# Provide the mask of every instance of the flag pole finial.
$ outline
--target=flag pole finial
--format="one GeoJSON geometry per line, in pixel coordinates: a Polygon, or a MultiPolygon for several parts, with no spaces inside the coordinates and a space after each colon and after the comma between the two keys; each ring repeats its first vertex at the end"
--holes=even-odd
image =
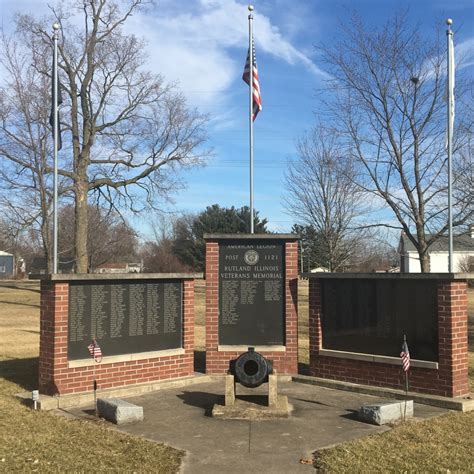
{"type": "Polygon", "coordinates": [[[454,21],[450,18],[449,18],[446,20],[446,24],[449,26],[451,26],[453,22],[454,21]]]}
{"type": "Polygon", "coordinates": [[[59,23],[56,22],[52,25],[53,29],[53,30],[57,31],[61,28],[60,27],[59,23]]]}
{"type": "Polygon", "coordinates": [[[250,4],[249,6],[248,4],[248,9],[251,13],[254,9],[254,6],[250,4]]]}

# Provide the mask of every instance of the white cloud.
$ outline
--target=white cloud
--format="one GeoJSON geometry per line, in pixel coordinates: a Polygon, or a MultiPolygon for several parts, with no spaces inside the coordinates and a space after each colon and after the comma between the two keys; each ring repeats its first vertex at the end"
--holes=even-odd
{"type": "MultiPolygon", "coordinates": [[[[178,11],[177,2],[169,10],[166,3],[155,11],[133,16],[127,26],[128,30],[147,39],[151,58],[150,64],[158,72],[162,72],[168,80],[177,81],[192,105],[222,107],[228,100],[230,86],[241,74],[245,59],[248,41],[247,6],[234,0],[200,0],[194,3],[182,2],[178,11]]],[[[254,12],[254,34],[257,52],[257,60],[263,52],[292,65],[302,64],[315,75],[324,76],[323,72],[304,54],[289,42],[267,16],[254,12]]]]}
{"type": "Polygon", "coordinates": [[[474,37],[464,41],[456,45],[454,45],[455,49],[455,58],[457,63],[461,65],[461,67],[467,67],[472,65],[474,61],[474,37]]]}
{"type": "MultiPolygon", "coordinates": [[[[168,82],[175,82],[188,98],[188,102],[215,116],[228,108],[233,96],[232,84],[240,79],[247,51],[248,37],[247,5],[234,0],[162,0],[151,7],[130,17],[125,25],[126,31],[147,40],[150,59],[144,67],[162,74],[168,82]]],[[[323,73],[304,52],[293,45],[290,41],[274,23],[275,19],[258,11],[258,7],[254,14],[254,34],[259,65],[263,62],[260,58],[265,54],[290,65],[303,65],[316,76],[325,77],[323,73]]],[[[45,15],[51,14],[47,3],[55,5],[55,1],[39,0],[0,0],[4,22],[11,23],[13,13],[18,12],[45,15]]],[[[74,17],[70,21],[82,26],[82,19],[74,17]]],[[[286,34],[292,36],[285,23],[281,27],[287,29],[286,34]]],[[[272,12],[269,7],[263,11],[272,12]]]]}

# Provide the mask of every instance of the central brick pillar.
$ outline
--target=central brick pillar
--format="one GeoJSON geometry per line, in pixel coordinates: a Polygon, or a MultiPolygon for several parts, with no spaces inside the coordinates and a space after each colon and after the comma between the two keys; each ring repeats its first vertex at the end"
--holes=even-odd
{"type": "Polygon", "coordinates": [[[256,350],[274,363],[274,367],[278,374],[297,374],[298,368],[298,336],[297,313],[298,265],[298,236],[291,234],[274,234],[232,235],[226,234],[224,235],[205,235],[206,243],[206,267],[205,271],[206,287],[206,373],[213,374],[225,374],[228,370],[230,360],[234,359],[247,350],[244,343],[241,347],[225,346],[219,339],[219,253],[220,245],[231,240],[241,243],[258,242],[265,244],[277,242],[283,245],[284,263],[283,301],[284,315],[284,338],[282,346],[262,346],[256,345],[256,350]]]}

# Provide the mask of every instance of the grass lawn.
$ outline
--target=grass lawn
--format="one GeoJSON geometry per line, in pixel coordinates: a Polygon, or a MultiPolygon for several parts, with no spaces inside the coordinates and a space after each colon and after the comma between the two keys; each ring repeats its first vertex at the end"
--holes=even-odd
{"type": "MultiPolygon", "coordinates": [[[[39,327],[39,291],[37,282],[24,282],[7,286],[0,284],[0,472],[44,471],[83,471],[178,472],[183,454],[181,451],[111,430],[100,422],[80,421],[52,415],[46,412],[35,412],[19,404],[12,394],[35,389],[37,378],[39,327]]],[[[436,419],[399,425],[389,432],[366,438],[317,453],[315,466],[330,472],[365,471],[444,471],[451,470],[474,471],[474,414],[453,413],[436,419]]],[[[308,282],[300,282],[299,307],[299,347],[300,371],[304,372],[308,365],[308,282]]],[[[202,367],[204,359],[204,314],[205,288],[203,280],[196,283],[196,364],[202,367]]],[[[469,323],[470,377],[471,387],[474,391],[474,290],[469,292],[469,323]]]]}
{"type": "MultiPolygon", "coordinates": [[[[466,413],[455,412],[431,420],[401,424],[390,431],[382,434],[375,435],[315,453],[315,467],[328,472],[447,472],[451,471],[474,472],[474,412],[466,413]]],[[[471,389],[474,393],[474,290],[470,289],[468,293],[469,335],[469,381],[471,389]]]]}
{"type": "Polygon", "coordinates": [[[142,439],[129,436],[107,428],[104,423],[81,421],[52,415],[46,412],[34,411],[21,405],[12,395],[16,393],[37,388],[37,380],[39,341],[39,295],[38,284],[34,282],[21,282],[19,288],[7,288],[0,285],[0,466],[0,472],[27,472],[31,471],[50,472],[80,471],[85,472],[99,472],[104,471],[173,473],[179,470],[183,453],[178,450],[142,439]]]}

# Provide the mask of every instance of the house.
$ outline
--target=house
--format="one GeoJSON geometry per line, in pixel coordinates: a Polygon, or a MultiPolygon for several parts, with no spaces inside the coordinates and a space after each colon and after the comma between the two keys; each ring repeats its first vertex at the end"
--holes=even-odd
{"type": "Polygon", "coordinates": [[[0,251],[0,279],[7,279],[14,278],[14,256],[11,254],[6,252],[0,251]]]}
{"type": "Polygon", "coordinates": [[[143,269],[142,263],[105,263],[100,265],[95,268],[94,273],[110,273],[114,274],[121,273],[141,273],[143,269]]]}
{"type": "Polygon", "coordinates": [[[315,273],[327,272],[331,271],[327,268],[323,266],[319,266],[321,267],[318,267],[310,269],[310,273],[315,273]]]}
{"type": "MultiPolygon", "coordinates": [[[[474,271],[474,225],[471,225],[468,232],[453,237],[453,271],[462,273],[474,271]]],[[[402,232],[400,239],[398,250],[400,256],[401,272],[406,273],[421,273],[421,268],[418,253],[413,244],[406,235],[402,232]]],[[[448,237],[441,237],[432,244],[429,249],[430,273],[443,273],[448,272],[448,247],[449,249],[448,237]]]]}

